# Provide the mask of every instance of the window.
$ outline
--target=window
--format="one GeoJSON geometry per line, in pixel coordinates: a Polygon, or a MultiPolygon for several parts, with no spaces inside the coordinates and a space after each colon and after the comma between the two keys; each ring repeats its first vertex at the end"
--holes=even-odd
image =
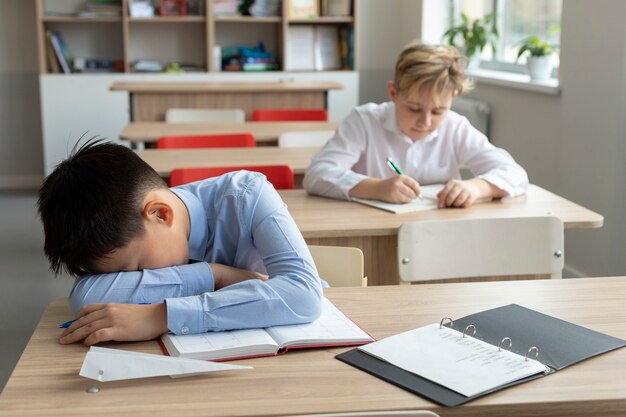
{"type": "MultiPolygon", "coordinates": [[[[490,13],[495,13],[499,35],[496,45],[496,55],[492,54],[491,48],[487,47],[483,50],[481,66],[485,68],[505,71],[524,72],[525,56],[517,60],[517,52],[522,41],[531,36],[536,36],[554,46],[558,49],[560,42],[560,28],[562,4],[562,0],[451,0],[451,15],[454,23],[458,21],[462,11],[471,19],[481,18],[490,13]]],[[[558,67],[558,53],[552,55],[556,67],[558,67]]]]}

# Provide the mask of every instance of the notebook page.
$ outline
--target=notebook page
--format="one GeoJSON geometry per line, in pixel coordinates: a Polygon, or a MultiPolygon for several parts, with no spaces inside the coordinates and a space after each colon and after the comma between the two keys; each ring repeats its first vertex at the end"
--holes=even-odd
{"type": "Polygon", "coordinates": [[[251,329],[247,330],[239,330],[219,332],[211,332],[199,334],[185,335],[165,335],[163,340],[171,354],[182,357],[201,359],[217,359],[227,357],[233,357],[256,354],[273,353],[277,351],[279,347],[273,339],[262,329],[251,329]],[[175,348],[174,353],[170,347],[175,348]]]}
{"type": "Polygon", "coordinates": [[[443,184],[434,184],[420,187],[423,199],[417,198],[407,203],[401,204],[391,203],[375,200],[364,199],[353,197],[352,200],[356,202],[378,208],[387,211],[395,213],[404,213],[413,212],[436,209],[437,207],[437,195],[444,186],[443,184]]]}
{"type": "Polygon", "coordinates": [[[531,359],[526,361],[524,357],[503,349],[499,352],[497,347],[469,336],[463,337],[462,333],[447,327],[440,328],[439,324],[433,324],[380,340],[374,343],[359,347],[358,349],[398,367],[442,385],[463,395],[469,397],[528,376],[546,372],[548,368],[539,362],[531,359]]]}
{"type": "Polygon", "coordinates": [[[344,342],[372,341],[373,339],[340,311],[325,297],[322,301],[322,314],[316,321],[307,324],[278,326],[267,328],[266,330],[282,347],[344,342]]]}

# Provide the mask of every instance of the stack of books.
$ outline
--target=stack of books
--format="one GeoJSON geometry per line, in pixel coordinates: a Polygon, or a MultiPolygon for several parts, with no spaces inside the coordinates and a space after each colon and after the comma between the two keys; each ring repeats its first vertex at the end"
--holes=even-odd
{"type": "Polygon", "coordinates": [[[258,16],[262,17],[267,16],[279,16],[280,12],[280,0],[255,0],[254,4],[250,7],[249,11],[252,16],[258,16]]]}
{"type": "Polygon", "coordinates": [[[239,14],[238,6],[241,2],[238,0],[214,0],[213,5],[213,14],[217,16],[222,15],[235,15],[239,14]]]}
{"type": "Polygon", "coordinates": [[[77,14],[81,17],[119,17],[122,13],[122,9],[121,0],[92,0],[86,3],[85,9],[77,14]]]}

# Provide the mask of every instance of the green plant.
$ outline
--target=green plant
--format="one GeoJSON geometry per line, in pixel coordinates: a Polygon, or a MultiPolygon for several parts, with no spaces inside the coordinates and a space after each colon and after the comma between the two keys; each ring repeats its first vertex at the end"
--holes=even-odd
{"type": "Polygon", "coordinates": [[[462,46],[466,56],[471,57],[476,53],[480,53],[488,43],[495,54],[496,49],[495,42],[499,36],[495,22],[495,14],[491,13],[486,15],[481,19],[470,20],[465,13],[461,13],[461,20],[460,24],[449,28],[443,35],[449,44],[456,47],[462,46]],[[456,44],[459,37],[464,41],[462,45],[456,44]]]}
{"type": "Polygon", "coordinates": [[[518,50],[517,59],[519,59],[524,53],[528,52],[531,56],[536,57],[541,57],[550,55],[556,49],[546,41],[542,41],[538,36],[532,36],[523,41],[523,42],[518,50]]]}

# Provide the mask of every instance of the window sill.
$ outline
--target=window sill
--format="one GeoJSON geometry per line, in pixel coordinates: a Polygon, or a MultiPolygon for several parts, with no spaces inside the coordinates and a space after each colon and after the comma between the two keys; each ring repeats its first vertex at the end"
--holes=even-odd
{"type": "Polygon", "coordinates": [[[528,75],[501,71],[488,70],[480,68],[467,71],[467,75],[478,83],[482,83],[492,85],[517,89],[552,95],[556,95],[560,94],[560,88],[559,81],[553,78],[543,81],[531,81],[528,75]]]}

